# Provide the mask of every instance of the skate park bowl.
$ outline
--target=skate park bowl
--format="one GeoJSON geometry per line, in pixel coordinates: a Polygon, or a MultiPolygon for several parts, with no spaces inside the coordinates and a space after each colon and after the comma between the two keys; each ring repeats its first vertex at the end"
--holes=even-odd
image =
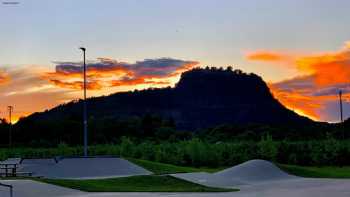
{"type": "MultiPolygon", "coordinates": [[[[142,175],[149,175],[153,173],[124,159],[115,157],[54,157],[56,158],[36,159],[21,159],[18,166],[18,172],[31,172],[33,177],[39,177],[53,179],[91,179],[112,178],[129,176],[142,175]]],[[[18,159],[9,159],[2,162],[18,161],[18,159]]]]}

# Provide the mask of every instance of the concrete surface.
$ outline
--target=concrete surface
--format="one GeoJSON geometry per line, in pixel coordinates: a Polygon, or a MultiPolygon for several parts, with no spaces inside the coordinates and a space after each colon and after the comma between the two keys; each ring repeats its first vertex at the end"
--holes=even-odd
{"type": "MultiPolygon", "coordinates": [[[[168,197],[237,197],[299,197],[350,197],[350,180],[322,179],[307,179],[301,178],[299,179],[292,179],[277,181],[268,181],[264,183],[251,185],[240,186],[241,191],[237,192],[209,193],[151,193],[149,192],[145,193],[135,192],[127,193],[123,192],[113,193],[87,193],[46,184],[27,180],[17,180],[7,181],[1,180],[0,182],[14,185],[14,197],[168,197]]],[[[0,187],[0,197],[8,197],[8,190],[0,187]]]]}
{"type": "MultiPolygon", "coordinates": [[[[79,191],[61,187],[56,186],[39,182],[28,180],[0,180],[1,183],[12,185],[14,189],[13,196],[14,197],[73,197],[81,195],[85,193],[79,191]]],[[[4,187],[0,187],[0,197],[10,197],[9,194],[9,189],[4,187]]]]}
{"type": "Polygon", "coordinates": [[[213,193],[108,193],[96,195],[94,194],[84,195],[80,197],[117,197],[121,196],[126,197],[134,197],[138,196],[143,197],[163,196],[176,197],[350,197],[350,180],[340,180],[318,179],[294,179],[292,180],[286,180],[280,181],[268,182],[264,184],[251,186],[245,186],[241,187],[241,191],[237,192],[233,192],[213,193]]]}
{"type": "Polygon", "coordinates": [[[269,182],[262,184],[253,185],[249,186],[241,186],[241,191],[237,192],[209,193],[117,193],[91,194],[80,196],[83,197],[117,197],[121,196],[126,197],[156,197],[160,196],[165,197],[165,196],[174,197],[350,197],[350,180],[341,180],[319,179],[292,179],[288,180],[269,182]]]}
{"type": "Polygon", "coordinates": [[[24,159],[20,166],[19,171],[28,172],[33,172],[33,176],[41,176],[46,178],[59,179],[92,179],[107,178],[128,176],[141,175],[148,175],[153,173],[128,161],[124,159],[111,157],[99,157],[93,158],[64,158],[60,160],[56,163],[54,159],[24,159]]]}
{"type": "Polygon", "coordinates": [[[173,174],[172,176],[192,182],[208,186],[233,188],[238,186],[256,184],[261,182],[274,181],[286,180],[291,179],[296,179],[297,177],[288,174],[284,172],[277,167],[273,163],[263,160],[251,160],[241,164],[224,170],[216,173],[206,173],[202,172],[196,173],[189,173],[173,174]]]}
{"type": "MultiPolygon", "coordinates": [[[[213,174],[203,173],[193,173],[174,175],[181,178],[206,185],[212,186],[231,187],[240,189],[240,192],[206,193],[145,193],[135,192],[127,193],[123,192],[113,193],[88,193],[60,187],[38,182],[27,180],[0,180],[1,183],[14,185],[14,197],[116,197],[120,196],[127,197],[151,197],[155,196],[188,197],[296,197],[350,197],[350,179],[325,179],[303,178],[292,176],[282,171],[271,163],[263,160],[253,160],[242,164],[213,174]]],[[[71,160],[67,159],[62,165],[62,169],[66,169],[64,165],[74,166],[74,169],[79,171],[75,176],[80,176],[82,172],[92,175],[85,170],[91,169],[94,160],[71,160]],[[79,165],[83,170],[78,169],[79,165]]],[[[39,163],[43,165],[52,165],[52,162],[43,160],[37,161],[27,161],[27,164],[39,163]]],[[[5,197],[9,196],[8,188],[4,188],[0,187],[0,197],[5,197]]],[[[104,174],[104,169],[96,169],[94,173],[104,174]]],[[[73,171],[68,174],[72,175],[73,171]]]]}

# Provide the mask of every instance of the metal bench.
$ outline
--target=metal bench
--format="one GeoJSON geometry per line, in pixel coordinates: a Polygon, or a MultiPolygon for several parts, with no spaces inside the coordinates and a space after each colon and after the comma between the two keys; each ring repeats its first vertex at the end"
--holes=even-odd
{"type": "Polygon", "coordinates": [[[18,166],[17,162],[16,164],[7,163],[5,164],[0,164],[0,176],[10,177],[25,176],[32,176],[33,173],[31,172],[20,172],[17,170],[19,166],[18,166]]]}
{"type": "Polygon", "coordinates": [[[0,164],[0,170],[4,171],[6,172],[1,172],[2,175],[3,173],[6,177],[13,176],[13,177],[16,176],[18,165],[17,163],[13,164],[9,163],[4,163],[6,164],[0,164]]]}

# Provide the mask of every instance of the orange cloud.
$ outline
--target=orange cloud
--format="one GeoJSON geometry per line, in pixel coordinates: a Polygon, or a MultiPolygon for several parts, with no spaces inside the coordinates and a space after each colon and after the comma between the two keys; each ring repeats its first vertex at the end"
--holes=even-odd
{"type": "Polygon", "coordinates": [[[284,61],[288,58],[288,59],[290,58],[288,55],[280,53],[281,52],[267,51],[257,51],[255,52],[251,52],[245,55],[248,60],[257,61],[275,62],[284,61]]]}
{"type": "Polygon", "coordinates": [[[282,89],[277,86],[273,84],[268,84],[269,87],[271,91],[275,98],[277,98],[283,105],[301,115],[307,116],[308,117],[314,120],[319,120],[320,118],[319,114],[317,114],[316,110],[323,106],[321,102],[316,100],[313,96],[303,93],[303,91],[302,90],[294,89],[287,91],[284,89],[282,89]]]}
{"type": "Polygon", "coordinates": [[[315,83],[320,86],[326,86],[333,85],[341,83],[350,83],[350,49],[345,49],[335,52],[331,53],[317,54],[319,55],[300,57],[296,62],[297,68],[303,72],[307,72],[315,74],[315,83]]]}
{"type": "MultiPolygon", "coordinates": [[[[316,86],[313,88],[309,87],[304,89],[294,88],[283,88],[284,85],[288,86],[286,82],[296,80],[294,79],[285,81],[268,85],[274,97],[278,99],[283,105],[301,115],[306,116],[314,120],[329,120],[334,121],[338,120],[339,115],[338,111],[339,107],[338,105],[339,99],[338,94],[337,94],[340,88],[329,89],[332,91],[324,91],[325,89],[320,89],[316,86]],[[332,102],[336,109],[331,109],[328,105],[332,102]]],[[[344,89],[343,99],[344,105],[346,102],[350,102],[350,90],[349,86],[344,89]]]]}
{"type": "MultiPolygon", "coordinates": [[[[13,65],[9,66],[4,66],[4,71],[6,68],[5,81],[11,80],[6,85],[0,86],[0,94],[1,98],[0,107],[0,116],[4,118],[8,118],[8,114],[5,108],[10,105],[14,106],[13,117],[13,123],[19,118],[30,114],[33,112],[45,110],[51,108],[68,100],[71,100],[79,97],[82,94],[75,94],[74,91],[66,89],[59,89],[54,86],[47,81],[41,78],[42,73],[49,71],[45,66],[35,65],[13,65]]],[[[1,70],[0,75],[3,76],[1,70]]]]}
{"type": "MultiPolygon", "coordinates": [[[[51,79],[50,82],[57,86],[62,88],[77,89],[82,89],[83,87],[83,82],[81,81],[76,81],[70,82],[62,81],[55,79],[51,79]]],[[[86,85],[87,85],[87,89],[92,90],[98,90],[102,89],[102,85],[98,82],[92,81],[88,81],[86,85]]]]}
{"type": "MultiPolygon", "coordinates": [[[[170,85],[169,78],[171,77],[178,76],[181,72],[192,68],[200,62],[192,61],[187,61],[169,58],[147,59],[133,63],[119,62],[109,58],[99,58],[94,62],[88,62],[87,67],[88,89],[95,90],[101,90],[108,87],[125,86],[130,86],[146,84],[151,85],[170,85]]],[[[83,68],[80,63],[74,62],[55,62],[57,63],[55,72],[47,72],[41,77],[58,87],[73,89],[80,89],[83,87],[82,76],[83,68]]]]}
{"type": "Polygon", "coordinates": [[[0,85],[3,84],[8,83],[6,82],[10,81],[10,79],[9,75],[5,72],[0,70],[0,85]]]}
{"type": "Polygon", "coordinates": [[[337,93],[342,89],[347,97],[350,91],[350,46],[348,41],[344,47],[334,52],[330,52],[307,54],[301,54],[297,55],[291,53],[263,50],[252,52],[245,55],[248,60],[266,62],[283,65],[288,67],[292,66],[299,71],[300,75],[301,76],[268,85],[275,97],[288,107],[302,114],[304,114],[314,119],[320,119],[319,111],[329,102],[337,102],[337,93]]]}
{"type": "Polygon", "coordinates": [[[348,42],[345,42],[345,47],[346,49],[350,49],[350,41],[346,41],[348,42]]]}
{"type": "Polygon", "coordinates": [[[300,71],[302,75],[308,74],[312,74],[315,76],[314,80],[317,85],[325,87],[325,86],[337,84],[342,83],[350,83],[350,51],[349,42],[347,42],[345,46],[341,49],[337,51],[333,52],[321,53],[311,55],[307,54],[299,55],[284,52],[270,51],[262,50],[246,54],[246,59],[253,61],[258,61],[276,63],[283,65],[289,66],[291,64],[300,71]]]}
{"type": "Polygon", "coordinates": [[[147,80],[144,78],[137,78],[135,79],[130,79],[118,80],[114,80],[111,82],[111,86],[129,86],[143,84],[161,85],[169,85],[170,83],[165,81],[161,81],[147,80]]]}

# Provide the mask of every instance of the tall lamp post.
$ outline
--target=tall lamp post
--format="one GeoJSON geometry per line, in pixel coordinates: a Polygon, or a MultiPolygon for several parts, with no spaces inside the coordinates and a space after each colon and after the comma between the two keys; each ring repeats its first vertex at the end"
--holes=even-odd
{"type": "Polygon", "coordinates": [[[339,93],[339,99],[340,115],[340,124],[342,132],[343,138],[344,140],[345,138],[345,131],[344,127],[343,114],[343,109],[342,94],[342,90],[340,90],[339,93]]]}
{"type": "Polygon", "coordinates": [[[12,145],[12,118],[13,106],[8,106],[9,118],[9,147],[13,146],[12,145]]]}
{"type": "Polygon", "coordinates": [[[342,95],[342,90],[340,90],[339,93],[339,100],[340,114],[340,122],[343,123],[343,110],[342,95]]]}
{"type": "Polygon", "coordinates": [[[87,118],[87,111],[86,94],[87,83],[86,80],[86,56],[85,51],[86,53],[86,48],[82,47],[78,48],[81,49],[83,52],[83,76],[84,80],[83,85],[84,96],[83,105],[83,118],[84,136],[84,156],[87,157],[88,155],[88,139],[87,118]]]}

